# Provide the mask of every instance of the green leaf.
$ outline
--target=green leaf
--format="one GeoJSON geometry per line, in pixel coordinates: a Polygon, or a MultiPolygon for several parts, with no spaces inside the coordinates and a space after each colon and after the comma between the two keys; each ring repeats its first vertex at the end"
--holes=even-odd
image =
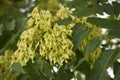
{"type": "Polygon", "coordinates": [[[28,61],[27,66],[25,66],[25,68],[27,72],[30,76],[31,80],[49,80],[54,78],[53,73],[51,71],[50,65],[46,62],[41,59],[35,58],[35,63],[34,64],[30,61],[32,60],[28,61]]]}
{"type": "Polygon", "coordinates": [[[117,16],[118,17],[120,13],[120,3],[116,2],[113,2],[112,5],[114,9],[115,16],[117,16]]]}
{"type": "Polygon", "coordinates": [[[120,30],[118,29],[114,29],[116,30],[113,29],[111,30],[110,30],[108,34],[110,38],[120,38],[120,30]]]}
{"type": "Polygon", "coordinates": [[[73,69],[73,70],[77,70],[75,69],[78,68],[85,60],[85,58],[80,58],[77,64],[73,69]]]}
{"type": "Polygon", "coordinates": [[[120,75],[119,77],[120,71],[120,63],[116,61],[113,68],[114,70],[114,74],[115,76],[113,80],[120,80],[120,75]]]}
{"type": "Polygon", "coordinates": [[[69,18],[61,19],[55,22],[58,23],[60,25],[67,25],[71,23],[72,19],[71,17],[67,17],[69,18]]]}
{"type": "Polygon", "coordinates": [[[25,72],[21,65],[19,64],[21,63],[16,63],[18,62],[14,63],[13,64],[11,67],[12,74],[13,73],[25,73],[25,72]]]}
{"type": "Polygon", "coordinates": [[[66,69],[60,68],[56,76],[56,80],[70,80],[73,76],[74,73],[72,72],[68,69],[66,69]]]}
{"type": "MultiPolygon", "coordinates": [[[[95,63],[93,69],[91,73],[90,78],[89,80],[103,80],[103,78],[105,74],[106,69],[111,66],[118,56],[119,52],[120,54],[120,49],[118,48],[114,50],[107,50],[102,53],[100,57],[95,63]]],[[[104,80],[106,80],[105,77],[104,80]]]]}
{"type": "Polygon", "coordinates": [[[54,79],[53,73],[51,71],[50,65],[48,63],[44,63],[42,70],[42,73],[47,77],[50,79],[54,79]]]}
{"type": "MultiPolygon", "coordinates": [[[[112,4],[109,4],[109,3],[104,3],[102,5],[98,5],[96,6],[96,13],[103,14],[104,11],[106,13],[109,14],[110,16],[115,16],[118,17],[120,13],[120,3],[117,2],[112,2],[112,4]]],[[[101,1],[101,0],[100,0],[101,1]]],[[[101,2],[100,3],[101,3],[101,2]]]]}
{"type": "MultiPolygon", "coordinates": [[[[109,0],[99,0],[99,3],[105,3],[109,0]]],[[[95,1],[97,0],[93,0],[95,1]]]]}
{"type": "Polygon", "coordinates": [[[85,25],[78,23],[74,26],[73,31],[73,42],[74,46],[73,50],[77,50],[80,46],[82,42],[89,34],[92,30],[93,29],[89,29],[85,28],[85,25]]]}
{"type": "Polygon", "coordinates": [[[95,9],[97,8],[93,7],[89,8],[84,9],[86,8],[80,8],[80,7],[75,11],[74,15],[80,18],[86,16],[88,16],[92,14],[95,14],[95,9]]]}
{"type": "Polygon", "coordinates": [[[0,24],[0,36],[2,36],[3,26],[3,24],[0,24]]]}
{"type": "Polygon", "coordinates": [[[81,73],[82,72],[77,72],[76,76],[77,80],[83,80],[81,73]]]}
{"type": "Polygon", "coordinates": [[[120,66],[120,62],[119,62],[116,60],[113,65],[113,69],[115,76],[119,70],[120,66]]]}
{"type": "Polygon", "coordinates": [[[111,4],[106,4],[106,3],[102,5],[99,5],[97,11],[95,12],[99,13],[103,12],[101,13],[106,12],[108,14],[113,16],[114,14],[114,9],[111,4]]]}
{"type": "Polygon", "coordinates": [[[86,20],[89,22],[98,26],[99,27],[105,28],[109,29],[120,30],[120,20],[112,20],[99,18],[91,17],[90,17],[86,20]]]}
{"type": "Polygon", "coordinates": [[[52,72],[51,71],[51,65],[47,63],[48,62],[41,60],[43,59],[37,58],[35,58],[34,68],[40,70],[40,71],[43,75],[49,79],[54,79],[54,76],[52,72]]]}
{"type": "Polygon", "coordinates": [[[4,28],[7,30],[14,30],[15,28],[15,20],[12,20],[12,21],[4,24],[4,28]]]}
{"type": "Polygon", "coordinates": [[[101,76],[100,80],[111,80],[109,74],[108,76],[108,72],[107,71],[103,72],[103,74],[101,76]]]}
{"type": "Polygon", "coordinates": [[[76,79],[79,80],[83,80],[81,74],[78,73],[76,76],[76,79]]]}
{"type": "Polygon", "coordinates": [[[42,77],[40,72],[39,69],[35,68],[34,65],[34,63],[33,65],[31,61],[28,61],[27,66],[25,66],[25,68],[27,72],[30,76],[30,79],[33,80],[42,80],[41,77],[42,77]]]}
{"type": "Polygon", "coordinates": [[[120,67],[116,75],[115,74],[115,78],[112,80],[120,80],[120,67]]]}
{"type": "Polygon", "coordinates": [[[12,80],[18,76],[22,75],[26,73],[22,67],[20,63],[16,62],[14,63],[13,63],[10,69],[9,78],[11,80],[12,80]]]}
{"type": "MultiPolygon", "coordinates": [[[[76,17],[81,17],[88,16],[92,14],[95,14],[96,12],[95,13],[96,7],[93,2],[95,1],[89,0],[74,0],[72,1],[67,3],[67,6],[71,8],[75,8],[75,12],[74,10],[73,15],[78,16],[76,17]]],[[[95,3],[97,2],[96,0],[95,3]]]]}
{"type": "Polygon", "coordinates": [[[91,70],[89,62],[85,61],[84,62],[80,64],[78,68],[76,70],[80,71],[81,72],[86,75],[86,80],[89,80],[89,78],[91,70]]]}
{"type": "Polygon", "coordinates": [[[100,37],[96,37],[92,39],[86,46],[83,51],[83,52],[85,55],[86,56],[90,54],[90,53],[94,51],[100,46],[101,42],[101,41],[100,37]]]}
{"type": "Polygon", "coordinates": [[[25,17],[20,18],[16,19],[16,26],[19,30],[23,30],[25,27],[27,20],[27,18],[25,17]]]}
{"type": "Polygon", "coordinates": [[[29,80],[29,75],[27,74],[23,74],[19,76],[20,77],[16,79],[18,80],[29,80]]]}

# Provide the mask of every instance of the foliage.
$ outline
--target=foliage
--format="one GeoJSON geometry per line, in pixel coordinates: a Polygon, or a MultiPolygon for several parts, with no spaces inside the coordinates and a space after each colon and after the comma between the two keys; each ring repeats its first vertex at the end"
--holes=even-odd
{"type": "Polygon", "coordinates": [[[120,79],[119,75],[120,73],[119,67],[120,69],[120,64],[118,60],[120,55],[120,36],[119,32],[120,28],[120,4],[117,0],[111,3],[111,4],[106,1],[108,0],[35,0],[37,1],[31,0],[1,0],[0,3],[0,80],[72,80],[70,79],[77,80],[118,80],[120,79]],[[108,68],[111,68],[113,71],[114,77],[109,76],[108,68]],[[104,12],[109,15],[104,18],[98,17],[97,14],[102,15],[104,12]],[[103,28],[108,30],[103,34],[102,31],[103,28]],[[102,43],[105,41],[107,43],[102,43]]]}

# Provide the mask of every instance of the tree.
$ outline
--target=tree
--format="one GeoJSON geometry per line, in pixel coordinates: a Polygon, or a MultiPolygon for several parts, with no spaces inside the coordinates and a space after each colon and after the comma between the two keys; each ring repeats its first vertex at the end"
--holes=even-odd
{"type": "Polygon", "coordinates": [[[120,61],[119,63],[120,55],[120,36],[119,32],[120,28],[120,4],[118,0],[111,2],[113,3],[108,3],[108,0],[34,0],[10,0],[12,1],[6,0],[1,0],[0,3],[0,61],[0,80],[119,80],[120,78],[119,76],[120,72],[119,67],[120,69],[120,61]],[[109,75],[108,68],[113,70],[114,78],[109,75]],[[105,12],[108,16],[107,15],[104,19],[96,15],[103,15],[105,12]],[[103,28],[104,29],[108,30],[104,33],[102,33],[103,28]]]}

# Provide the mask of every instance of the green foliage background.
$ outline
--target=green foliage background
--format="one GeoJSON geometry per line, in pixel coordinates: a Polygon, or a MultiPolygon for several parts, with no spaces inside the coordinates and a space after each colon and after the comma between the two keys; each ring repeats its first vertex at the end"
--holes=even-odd
{"type": "MultiPolygon", "coordinates": [[[[117,60],[120,59],[120,4],[117,0],[113,2],[112,3],[112,4],[107,3],[108,0],[34,0],[0,0],[0,80],[72,80],[70,79],[79,80],[120,80],[120,62],[117,60]],[[76,23],[72,29],[73,33],[72,34],[72,38],[69,38],[72,40],[73,44],[73,52],[74,50],[76,56],[68,61],[68,63],[63,63],[62,67],[57,64],[51,64],[50,61],[45,59],[45,58],[37,56],[34,59],[34,63],[32,63],[32,60],[29,60],[25,66],[23,66],[18,62],[12,63],[10,62],[12,58],[11,56],[14,55],[14,54],[18,47],[17,48],[17,43],[19,39],[22,32],[26,31],[26,24],[29,19],[29,14],[31,13],[35,6],[39,7],[39,9],[47,10],[51,12],[52,15],[55,15],[56,11],[60,8],[61,5],[65,7],[67,7],[71,10],[73,10],[71,14],[78,18],[79,19],[84,21],[84,18],[86,18],[86,23],[88,23],[92,25],[93,26],[97,26],[98,29],[92,30],[88,28],[85,28],[86,24],[84,24],[76,23]],[[110,77],[107,71],[108,68],[113,68],[114,78],[110,77]],[[101,27],[107,29],[107,32],[104,34],[97,33],[101,27]],[[101,18],[96,15],[97,14],[103,15],[103,13],[110,15],[105,18],[101,18]],[[94,36],[91,40],[87,39],[89,35],[94,36]],[[84,46],[84,48],[82,49],[78,49],[82,46],[84,46]],[[106,41],[105,45],[101,42],[106,41]],[[114,43],[113,39],[117,39],[114,43]],[[92,34],[89,32],[93,31],[93,33],[92,34]],[[98,57],[97,52],[100,54],[98,57]],[[84,43],[88,43],[85,46],[84,43]],[[98,50],[99,47],[101,51],[98,50]],[[115,48],[111,47],[115,46],[115,48]],[[84,74],[85,78],[83,76],[84,74]],[[54,69],[56,68],[57,70],[54,69]]],[[[71,17],[63,19],[59,19],[56,23],[60,25],[68,25],[71,21],[71,17]]]]}

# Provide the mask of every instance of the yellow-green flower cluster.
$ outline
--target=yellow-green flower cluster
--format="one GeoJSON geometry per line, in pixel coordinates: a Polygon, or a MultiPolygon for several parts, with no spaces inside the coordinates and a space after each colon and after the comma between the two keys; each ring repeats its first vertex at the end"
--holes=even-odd
{"type": "Polygon", "coordinates": [[[69,15],[70,14],[68,8],[64,8],[64,7],[57,11],[55,16],[52,15],[49,11],[43,10],[39,10],[37,9],[39,8],[35,7],[31,14],[31,16],[27,23],[27,27],[26,25],[27,30],[24,31],[20,37],[20,39],[17,44],[18,48],[15,52],[13,56],[13,62],[18,62],[22,64],[24,67],[30,58],[33,62],[35,60],[33,60],[36,55],[38,56],[42,56],[43,57],[47,60],[48,60],[52,63],[56,64],[63,65],[63,62],[67,62],[67,59],[70,59],[74,54],[73,50],[72,52],[73,44],[68,37],[72,35],[72,31],[70,27],[70,25],[64,26],[66,25],[58,25],[56,22],[56,20],[67,18],[69,15]]]}
{"type": "Polygon", "coordinates": [[[61,19],[68,18],[66,17],[70,16],[71,12],[72,13],[69,9],[70,8],[67,8],[61,7],[61,9],[57,11],[57,12],[56,16],[61,19]]]}
{"type": "Polygon", "coordinates": [[[0,58],[0,75],[2,75],[4,73],[8,72],[10,68],[11,62],[12,57],[11,59],[11,57],[14,52],[10,50],[5,50],[4,55],[1,55],[0,58]]]}
{"type": "Polygon", "coordinates": [[[32,38],[34,34],[34,29],[32,28],[29,29],[23,32],[21,36],[20,37],[20,38],[17,44],[18,48],[15,52],[13,56],[12,55],[13,59],[13,63],[14,61],[19,62],[22,64],[20,65],[25,65],[29,59],[32,59],[33,60],[35,54],[33,53],[35,52],[32,46],[33,46],[33,38],[32,38]]]}

